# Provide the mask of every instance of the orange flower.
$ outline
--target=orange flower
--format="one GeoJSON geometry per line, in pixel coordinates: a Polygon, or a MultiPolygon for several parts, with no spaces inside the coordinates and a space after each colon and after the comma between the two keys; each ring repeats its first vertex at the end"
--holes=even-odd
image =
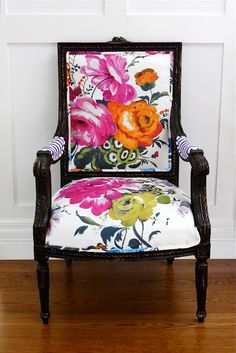
{"type": "Polygon", "coordinates": [[[135,80],[137,85],[141,86],[142,89],[146,91],[153,88],[155,85],[155,81],[159,78],[157,74],[153,69],[149,68],[143,70],[142,71],[135,74],[135,80]]]}
{"type": "Polygon", "coordinates": [[[159,120],[160,117],[156,110],[153,106],[149,105],[144,101],[139,101],[126,105],[122,104],[118,102],[109,102],[108,107],[109,111],[113,114],[113,119],[117,126],[116,134],[114,135],[115,139],[122,143],[126,148],[131,149],[135,149],[139,146],[149,146],[153,143],[153,138],[157,136],[161,132],[163,128],[159,120]]]}

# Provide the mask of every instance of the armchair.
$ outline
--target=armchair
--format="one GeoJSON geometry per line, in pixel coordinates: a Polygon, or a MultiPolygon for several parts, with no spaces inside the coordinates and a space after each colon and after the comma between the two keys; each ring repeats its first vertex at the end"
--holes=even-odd
{"type": "Polygon", "coordinates": [[[34,164],[34,174],[36,182],[36,208],[33,228],[34,242],[34,255],[37,262],[37,271],[41,308],[41,317],[44,323],[48,323],[50,314],[49,307],[49,258],[63,258],[69,263],[73,260],[128,259],[166,259],[170,265],[176,257],[194,255],[196,259],[197,316],[199,322],[203,322],[206,315],[207,261],[210,256],[210,224],[208,216],[206,194],[206,176],[209,172],[208,163],[201,149],[190,144],[182,128],[180,121],[181,43],[132,43],[116,37],[109,43],[58,43],[59,96],[59,121],[54,138],[47,146],[37,152],[37,158],[34,164]],[[179,169],[179,157],[191,164],[191,199],[178,187],[179,169]],[[50,166],[60,160],[61,164],[61,188],[52,197],[50,166]]]}

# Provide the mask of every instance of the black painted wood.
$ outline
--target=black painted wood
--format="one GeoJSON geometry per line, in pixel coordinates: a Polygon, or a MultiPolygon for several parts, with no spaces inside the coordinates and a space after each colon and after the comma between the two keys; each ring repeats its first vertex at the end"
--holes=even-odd
{"type": "Polygon", "coordinates": [[[168,266],[172,266],[172,265],[174,261],[174,257],[171,257],[167,258],[167,264],[168,266]]]}
{"type": "Polygon", "coordinates": [[[196,280],[197,300],[197,317],[199,322],[204,322],[204,320],[206,316],[206,295],[208,279],[208,265],[207,261],[202,259],[198,259],[196,262],[196,268],[195,266],[196,276],[196,280]]]}
{"type": "Polygon", "coordinates": [[[50,316],[49,307],[49,269],[47,261],[43,261],[45,262],[39,262],[37,267],[37,271],[38,285],[40,298],[41,308],[41,315],[40,313],[41,318],[45,324],[47,324],[50,316]]]}
{"type": "MultiPolygon", "coordinates": [[[[72,260],[87,260],[91,259],[102,260],[143,260],[152,258],[161,259],[165,258],[170,265],[176,257],[193,255],[197,258],[196,267],[197,313],[198,321],[203,323],[206,313],[205,305],[206,299],[207,277],[207,260],[210,256],[210,224],[207,207],[206,188],[206,177],[209,172],[208,163],[202,151],[191,153],[188,160],[191,166],[191,204],[195,223],[201,238],[200,245],[186,249],[119,254],[115,253],[109,254],[78,252],[72,249],[64,249],[44,245],[51,212],[51,180],[50,167],[54,163],[49,152],[38,151],[34,167],[34,174],[36,182],[36,201],[35,216],[33,228],[34,242],[34,256],[38,264],[37,270],[41,307],[41,318],[45,324],[49,321],[49,271],[47,261],[49,257],[64,258],[69,265],[72,260]]],[[[67,50],[100,51],[124,51],[145,50],[149,51],[160,50],[172,50],[174,54],[173,102],[171,116],[171,134],[173,147],[172,160],[172,169],[168,172],[154,172],[150,173],[128,172],[111,173],[107,172],[100,173],[82,172],[68,172],[68,165],[66,153],[61,157],[61,182],[62,186],[75,179],[100,175],[107,176],[116,175],[130,177],[156,177],[168,180],[178,186],[179,174],[179,158],[175,142],[177,136],[186,136],[180,122],[181,78],[181,43],[131,43],[120,37],[115,37],[112,41],[105,43],[58,43],[59,94],[59,115],[58,124],[55,135],[64,137],[67,145],[68,130],[67,123],[66,78],[66,54],[67,50]]]]}

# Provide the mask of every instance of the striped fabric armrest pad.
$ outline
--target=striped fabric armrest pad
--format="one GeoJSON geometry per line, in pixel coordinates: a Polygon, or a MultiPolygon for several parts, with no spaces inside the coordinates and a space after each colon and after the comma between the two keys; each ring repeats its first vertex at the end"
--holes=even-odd
{"type": "Polygon", "coordinates": [[[55,136],[51,142],[43,148],[42,147],[41,151],[49,151],[51,154],[52,159],[55,161],[59,159],[62,155],[64,151],[65,145],[65,141],[63,137],[61,137],[55,136]]]}
{"type": "Polygon", "coordinates": [[[201,151],[201,149],[200,148],[196,146],[192,146],[189,142],[186,136],[177,136],[176,141],[176,145],[180,156],[183,160],[187,160],[191,151],[197,151],[197,150],[201,151]]]}

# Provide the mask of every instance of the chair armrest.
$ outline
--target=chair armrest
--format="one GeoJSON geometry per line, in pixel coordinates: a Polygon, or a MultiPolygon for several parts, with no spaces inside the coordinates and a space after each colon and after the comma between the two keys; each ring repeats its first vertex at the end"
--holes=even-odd
{"type": "Polygon", "coordinates": [[[190,155],[195,154],[203,154],[203,150],[196,146],[191,145],[186,135],[179,135],[181,136],[176,136],[175,141],[175,142],[177,149],[179,155],[182,160],[187,161],[189,160],[190,155]]]}
{"type": "Polygon", "coordinates": [[[50,173],[50,168],[52,163],[53,165],[53,161],[51,155],[49,151],[45,151],[41,150],[37,152],[37,157],[34,163],[33,169],[33,173],[35,178],[46,178],[50,173]]]}
{"type": "Polygon", "coordinates": [[[190,163],[192,167],[192,174],[195,175],[205,175],[205,176],[209,174],[209,165],[207,160],[204,155],[204,151],[198,147],[196,146],[192,146],[188,140],[187,136],[185,135],[175,136],[175,142],[177,149],[179,157],[184,161],[190,163]]]}
{"type": "Polygon", "coordinates": [[[192,169],[192,175],[195,176],[207,176],[209,173],[209,165],[207,160],[202,149],[197,151],[191,151],[188,157],[188,160],[191,165],[192,169]]]}
{"type": "Polygon", "coordinates": [[[53,162],[55,162],[59,160],[63,154],[65,147],[65,141],[64,137],[60,136],[55,136],[50,143],[43,148],[37,152],[37,155],[45,154],[43,153],[48,151],[51,156],[53,162]]]}

